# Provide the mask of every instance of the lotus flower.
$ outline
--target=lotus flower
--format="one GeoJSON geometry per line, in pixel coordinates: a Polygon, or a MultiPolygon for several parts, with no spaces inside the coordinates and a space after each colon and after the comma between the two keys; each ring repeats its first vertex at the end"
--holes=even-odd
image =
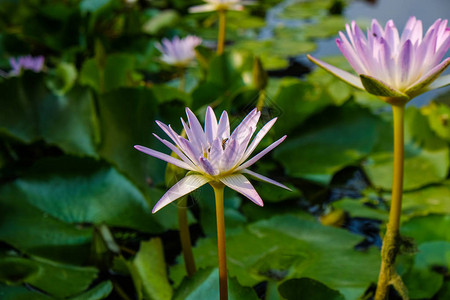
{"type": "Polygon", "coordinates": [[[177,36],[170,40],[166,38],[162,39],[162,44],[158,43],[156,44],[156,48],[163,54],[161,59],[166,63],[172,65],[180,67],[184,67],[188,66],[191,61],[195,58],[195,48],[202,43],[202,39],[196,36],[190,35],[181,39],[177,36]]]}
{"type": "Polygon", "coordinates": [[[262,200],[250,182],[243,174],[247,174],[261,180],[289,190],[286,186],[264,176],[247,169],[281,143],[287,137],[284,136],[253,157],[247,160],[276,121],[276,117],[264,125],[251,142],[251,138],[255,132],[260,115],[256,108],[247,115],[231,134],[227,111],[223,111],[218,123],[212,108],[208,107],[206,111],[204,131],[196,117],[190,109],[186,108],[189,126],[181,119],[182,124],[187,135],[187,139],[180,136],[169,126],[157,121],[158,126],[171,138],[174,144],[154,134],[154,136],[170,149],[177,154],[180,159],[136,144],[136,149],[154,157],[158,158],[181,168],[191,171],[165,193],[152,210],[153,214],[175,200],[193,191],[207,183],[221,183],[240,193],[258,205],[263,206],[262,200]]]}
{"type": "Polygon", "coordinates": [[[360,89],[364,89],[373,94],[384,97],[386,101],[405,103],[414,97],[427,91],[450,84],[450,76],[444,76],[438,79],[439,75],[450,65],[450,58],[442,60],[450,46],[450,29],[447,25],[447,20],[438,19],[428,30],[424,37],[422,33],[422,22],[414,17],[410,17],[401,35],[401,37],[392,20],[388,21],[384,30],[374,18],[371,27],[367,31],[367,38],[354,21],[350,25],[346,25],[348,40],[344,33],[340,32],[340,38],[336,41],[339,48],[359,77],[310,56],[307,57],[313,62],[324,69],[355,87],[360,89]]]}
{"type": "Polygon", "coordinates": [[[17,58],[10,58],[10,64],[12,69],[9,73],[8,75],[11,76],[18,76],[21,72],[23,70],[31,70],[37,73],[41,72],[43,70],[44,64],[44,58],[43,56],[39,56],[35,57],[29,55],[27,56],[21,56],[17,58]]]}
{"type": "Polygon", "coordinates": [[[240,11],[244,9],[244,5],[251,5],[255,3],[252,1],[230,0],[203,0],[208,3],[207,4],[196,6],[189,8],[189,12],[194,13],[213,11],[224,11],[231,10],[240,11]]]}

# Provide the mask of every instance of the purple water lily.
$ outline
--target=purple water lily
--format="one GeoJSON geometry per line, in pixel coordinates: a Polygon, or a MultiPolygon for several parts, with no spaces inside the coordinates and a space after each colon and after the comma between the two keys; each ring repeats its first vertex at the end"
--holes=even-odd
{"type": "Polygon", "coordinates": [[[207,183],[219,182],[240,193],[258,205],[263,206],[263,202],[251,183],[243,174],[247,174],[264,181],[289,190],[286,186],[262,175],[247,169],[281,143],[287,137],[284,136],[253,157],[247,160],[276,121],[276,118],[266,123],[251,142],[250,141],[255,131],[261,113],[255,109],[250,112],[231,134],[228,116],[226,111],[223,112],[218,122],[212,108],[208,107],[206,111],[204,131],[196,117],[190,109],[186,108],[189,126],[181,119],[182,124],[187,134],[187,139],[180,136],[169,126],[157,121],[158,126],[171,138],[174,144],[154,134],[157,139],[178,155],[180,160],[169,155],[138,145],[134,147],[140,151],[192,172],[177,183],[164,194],[153,209],[153,213],[175,200],[191,192],[207,183]]]}
{"type": "Polygon", "coordinates": [[[45,57],[41,56],[34,57],[30,55],[26,55],[28,56],[21,56],[17,58],[10,58],[10,64],[12,69],[9,73],[8,75],[11,76],[18,76],[21,72],[23,70],[31,70],[37,73],[41,72],[43,70],[44,64],[44,58],[45,57]]]}
{"type": "Polygon", "coordinates": [[[255,3],[254,1],[229,0],[203,0],[208,3],[206,4],[190,7],[188,12],[195,13],[213,11],[220,11],[220,10],[224,11],[231,10],[240,11],[244,9],[244,5],[251,5],[255,3]]]}
{"type": "Polygon", "coordinates": [[[374,19],[371,26],[367,31],[367,38],[354,21],[350,25],[346,25],[348,40],[344,33],[340,32],[337,41],[337,45],[359,77],[310,56],[307,57],[313,62],[324,69],[355,87],[360,89],[364,89],[373,94],[380,96],[409,100],[418,95],[427,91],[445,86],[450,84],[450,76],[437,77],[450,65],[450,58],[443,59],[450,46],[450,29],[447,25],[449,21],[439,19],[429,28],[423,37],[422,22],[414,17],[410,17],[401,35],[399,33],[392,20],[388,21],[384,28],[374,19]]]}
{"type": "Polygon", "coordinates": [[[188,66],[195,57],[195,48],[202,43],[202,39],[196,36],[190,35],[183,38],[175,37],[171,40],[164,38],[161,44],[157,42],[156,47],[162,54],[161,60],[168,64],[180,67],[184,67],[188,66]]]}

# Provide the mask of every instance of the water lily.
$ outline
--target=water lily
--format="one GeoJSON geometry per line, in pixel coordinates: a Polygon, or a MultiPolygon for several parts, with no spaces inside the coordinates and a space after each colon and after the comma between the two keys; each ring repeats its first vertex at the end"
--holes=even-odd
{"type": "Polygon", "coordinates": [[[218,122],[211,107],[207,107],[204,130],[192,111],[186,107],[188,125],[182,118],[181,120],[187,139],[179,135],[169,126],[157,121],[158,126],[170,137],[174,144],[155,135],[157,139],[178,155],[179,159],[169,155],[138,145],[134,148],[151,156],[158,158],[176,166],[190,171],[187,175],[168,190],[157,203],[152,210],[153,214],[170,203],[208,183],[213,187],[215,196],[216,210],[219,271],[219,282],[220,300],[228,300],[225,236],[224,205],[224,186],[228,187],[243,195],[258,205],[263,206],[263,201],[253,186],[244,174],[249,175],[258,179],[289,190],[285,185],[247,169],[286,139],[286,135],[276,141],[260,152],[249,159],[253,152],[276,121],[276,117],[265,124],[252,140],[251,139],[256,130],[257,124],[261,114],[256,108],[250,112],[231,134],[228,114],[224,110],[218,122]]]}
{"type": "Polygon", "coordinates": [[[213,11],[221,11],[231,10],[240,11],[244,9],[244,5],[249,5],[254,4],[254,1],[229,0],[204,0],[207,4],[200,5],[189,8],[189,12],[193,13],[213,11]]]}
{"type": "Polygon", "coordinates": [[[173,65],[179,67],[186,67],[194,60],[195,56],[195,48],[202,43],[202,39],[196,36],[189,35],[184,38],[180,38],[176,36],[171,40],[164,38],[161,43],[157,43],[156,47],[162,54],[161,60],[168,64],[173,65]]]}
{"type": "Polygon", "coordinates": [[[449,21],[439,19],[431,26],[423,36],[422,22],[414,17],[410,17],[403,31],[400,35],[393,21],[388,21],[384,28],[374,19],[370,28],[368,28],[366,37],[354,21],[346,25],[347,37],[343,32],[339,33],[340,37],[336,41],[339,48],[359,77],[324,62],[311,56],[307,56],[311,61],[355,87],[360,89],[364,89],[373,94],[389,98],[383,100],[398,102],[406,102],[418,95],[430,90],[445,86],[450,84],[450,76],[437,77],[450,65],[450,58],[443,59],[450,46],[450,29],[447,25],[449,21]]]}
{"type": "Polygon", "coordinates": [[[170,127],[161,122],[157,121],[158,126],[170,137],[174,144],[154,134],[157,139],[178,155],[179,159],[163,153],[138,145],[134,148],[147,154],[160,159],[191,172],[167,191],[153,208],[154,213],[178,198],[193,191],[207,183],[221,183],[240,193],[258,205],[263,206],[262,200],[248,179],[244,175],[248,175],[283,188],[289,189],[284,185],[248,169],[262,157],[281,143],[287,137],[284,136],[250,159],[249,158],[262,139],[276,122],[276,117],[264,125],[251,142],[251,138],[255,132],[257,123],[261,113],[255,109],[249,113],[231,134],[228,116],[226,111],[223,112],[218,122],[212,108],[208,107],[206,111],[204,131],[193,112],[187,107],[186,112],[189,125],[181,118],[182,123],[187,135],[187,139],[180,136],[170,127]]]}
{"type": "Polygon", "coordinates": [[[350,25],[346,25],[348,39],[342,31],[337,41],[337,45],[359,77],[310,56],[308,58],[322,68],[357,88],[364,89],[370,93],[378,96],[383,100],[392,105],[394,146],[393,153],[393,179],[390,212],[381,252],[381,267],[375,296],[375,300],[384,300],[388,298],[389,285],[393,284],[396,290],[407,300],[406,289],[395,269],[394,263],[401,244],[400,231],[400,223],[403,187],[404,159],[404,118],[405,104],[414,97],[427,91],[445,86],[450,84],[450,75],[439,77],[450,64],[450,58],[443,59],[450,47],[450,29],[447,25],[449,21],[437,19],[423,36],[422,22],[414,17],[410,17],[401,35],[399,33],[392,20],[388,21],[384,28],[374,19],[366,37],[354,21],[350,25]]]}
{"type": "Polygon", "coordinates": [[[9,60],[11,68],[11,71],[8,73],[2,71],[2,76],[7,77],[18,76],[21,74],[22,70],[30,70],[36,73],[38,73],[42,71],[44,67],[44,57],[42,56],[38,56],[34,57],[30,55],[26,55],[28,56],[21,56],[16,58],[12,57],[9,60]]]}

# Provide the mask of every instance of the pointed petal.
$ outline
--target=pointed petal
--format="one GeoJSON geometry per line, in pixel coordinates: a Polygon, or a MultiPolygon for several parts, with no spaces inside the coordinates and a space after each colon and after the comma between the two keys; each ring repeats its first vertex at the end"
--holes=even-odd
{"type": "Polygon", "coordinates": [[[282,142],[284,141],[287,136],[286,135],[281,138],[273,143],[246,162],[244,163],[240,166],[236,168],[236,171],[245,169],[249,167],[254,164],[254,163],[260,159],[266,154],[272,150],[276,147],[282,142]]]}
{"type": "Polygon", "coordinates": [[[360,79],[356,76],[343,70],[317,59],[309,55],[307,55],[308,59],[320,67],[324,69],[333,75],[337,77],[351,85],[359,89],[364,90],[364,88],[362,84],[360,79]]]}
{"type": "Polygon", "coordinates": [[[154,157],[165,161],[181,168],[193,171],[196,171],[186,163],[169,155],[139,145],[135,145],[134,148],[144,153],[154,157]]]}
{"type": "Polygon", "coordinates": [[[225,139],[230,137],[230,127],[228,115],[226,111],[223,111],[218,124],[217,134],[217,138],[218,137],[222,139],[225,139]]]}
{"type": "Polygon", "coordinates": [[[407,40],[404,44],[400,53],[399,59],[400,65],[400,81],[404,83],[405,82],[407,82],[410,75],[411,64],[413,63],[413,48],[412,44],[410,40],[407,40]]]}
{"type": "Polygon", "coordinates": [[[205,119],[205,132],[206,138],[208,143],[211,144],[215,138],[217,133],[217,128],[218,126],[216,117],[214,113],[214,112],[210,106],[208,106],[207,109],[205,119]]]}
{"type": "Polygon", "coordinates": [[[206,145],[206,141],[205,134],[201,125],[194,113],[188,108],[186,108],[186,112],[189,124],[189,126],[192,132],[195,137],[195,140],[199,143],[205,146],[206,145]]]}
{"type": "Polygon", "coordinates": [[[153,209],[151,213],[155,213],[162,208],[177,199],[193,191],[202,186],[210,181],[210,180],[203,176],[199,175],[188,175],[182,179],[169,189],[156,204],[153,209]]]}
{"type": "Polygon", "coordinates": [[[220,171],[228,171],[231,167],[235,166],[232,164],[235,162],[238,151],[238,145],[237,141],[231,138],[228,141],[220,162],[220,171]]]}
{"type": "Polygon", "coordinates": [[[255,108],[249,113],[235,129],[231,135],[231,138],[235,139],[238,143],[239,145],[247,136],[249,127],[250,128],[255,128],[260,116],[260,112],[255,108]]]}
{"type": "Polygon", "coordinates": [[[446,76],[441,76],[434,81],[429,85],[427,86],[427,90],[432,90],[444,87],[450,85],[450,75],[444,75],[446,76]]]}
{"type": "Polygon", "coordinates": [[[240,172],[243,173],[248,174],[256,178],[266,182],[291,191],[292,191],[291,189],[284,185],[278,182],[267,177],[252,171],[248,170],[249,169],[245,169],[240,172]]]}
{"type": "Polygon", "coordinates": [[[190,7],[189,9],[189,13],[196,13],[203,12],[214,11],[216,10],[216,6],[212,4],[203,4],[205,5],[201,5],[190,7]]]}
{"type": "Polygon", "coordinates": [[[157,139],[170,149],[179,156],[181,160],[188,164],[192,169],[196,170],[198,169],[188,157],[174,145],[169,142],[168,141],[161,138],[155,134],[153,134],[157,139]]]}
{"type": "Polygon", "coordinates": [[[204,172],[209,174],[210,175],[214,176],[218,174],[219,173],[217,169],[213,167],[213,166],[205,157],[201,156],[198,159],[200,163],[200,165],[204,171],[204,172]]]}
{"type": "Polygon", "coordinates": [[[385,97],[389,97],[402,98],[409,99],[409,97],[405,94],[397,90],[380,80],[368,75],[360,75],[361,80],[366,90],[370,93],[374,95],[385,97]]]}
{"type": "MultiPolygon", "coordinates": [[[[438,78],[443,71],[450,65],[450,57],[449,57],[432,69],[426,74],[417,82],[411,87],[407,89],[405,93],[411,97],[414,97],[428,90],[430,90],[431,89],[426,87],[429,85],[438,78]]],[[[440,84],[438,81],[438,85],[440,84]]]]}
{"type": "Polygon", "coordinates": [[[234,174],[229,176],[221,178],[220,181],[230,188],[234,190],[243,195],[259,206],[264,206],[263,202],[261,198],[248,179],[244,176],[240,174],[234,174]]]}
{"type": "Polygon", "coordinates": [[[277,120],[277,118],[274,118],[264,125],[259,132],[258,132],[248,148],[247,149],[239,164],[243,163],[252,153],[256,148],[264,137],[270,130],[277,120]]]}

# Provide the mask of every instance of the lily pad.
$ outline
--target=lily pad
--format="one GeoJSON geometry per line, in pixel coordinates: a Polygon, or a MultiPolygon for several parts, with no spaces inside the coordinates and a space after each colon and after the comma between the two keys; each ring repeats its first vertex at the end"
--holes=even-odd
{"type": "Polygon", "coordinates": [[[90,223],[99,224],[104,223],[109,226],[115,226],[131,228],[147,232],[160,232],[164,229],[152,218],[151,209],[144,194],[123,175],[113,168],[105,164],[88,159],[79,159],[68,157],[44,160],[37,163],[28,176],[21,178],[10,184],[3,186],[0,190],[0,197],[14,201],[22,199],[57,219],[70,223],[90,223]]]}
{"type": "Polygon", "coordinates": [[[0,296],[2,300],[31,300],[29,299],[38,300],[51,300],[55,298],[53,298],[42,293],[35,291],[33,291],[23,286],[10,286],[0,283],[0,296]]]}
{"type": "Polygon", "coordinates": [[[423,188],[419,190],[406,193],[403,194],[402,212],[404,216],[408,217],[417,216],[422,216],[430,214],[450,214],[450,182],[446,181],[441,185],[434,185],[423,188]]]}
{"type": "Polygon", "coordinates": [[[345,300],[344,296],[337,291],[332,289],[321,283],[315,280],[308,278],[302,278],[298,279],[291,279],[284,282],[277,288],[282,296],[287,300],[307,300],[311,299],[320,300],[345,300]]]}
{"type": "MultiPolygon", "coordinates": [[[[252,286],[266,280],[275,280],[279,281],[285,279],[307,277],[321,282],[329,287],[338,291],[351,299],[355,299],[362,294],[371,283],[376,281],[379,264],[379,253],[374,249],[364,253],[353,250],[353,246],[360,242],[360,237],[341,229],[323,226],[319,223],[297,216],[278,216],[251,224],[241,231],[231,235],[227,236],[227,249],[228,269],[230,276],[236,276],[240,284],[247,286],[252,286]]],[[[217,247],[215,239],[204,239],[198,241],[194,251],[197,267],[217,266],[217,247]]],[[[185,275],[184,267],[181,263],[171,268],[171,276],[177,285],[185,275]]]]}
{"type": "MultiPolygon", "coordinates": [[[[417,108],[410,107],[406,110],[405,117],[405,145],[404,168],[404,190],[416,189],[428,184],[441,182],[447,177],[449,166],[449,149],[447,144],[436,136],[431,130],[426,117],[421,114],[417,108]]],[[[376,186],[387,190],[391,189],[392,185],[393,144],[392,139],[392,125],[387,122],[381,130],[380,139],[377,145],[363,166],[372,183],[376,186]]]]}
{"type": "MultiPolygon", "coordinates": [[[[173,300],[188,300],[207,299],[214,300],[219,299],[219,283],[218,268],[205,268],[197,271],[192,278],[185,278],[177,290],[174,296],[173,300]]],[[[251,288],[240,286],[238,282],[235,278],[229,278],[228,283],[228,300],[240,300],[244,299],[249,300],[257,300],[258,298],[255,293],[251,288]]]]}
{"type": "Polygon", "coordinates": [[[348,165],[354,164],[359,160],[369,154],[375,144],[378,134],[377,129],[378,119],[365,109],[360,108],[350,104],[339,108],[330,108],[317,116],[309,120],[307,129],[302,130],[297,137],[289,137],[287,141],[280,145],[275,151],[275,158],[281,162],[290,176],[307,179],[313,181],[323,184],[328,184],[335,172],[348,165]]]}
{"type": "Polygon", "coordinates": [[[388,220],[389,215],[387,211],[382,210],[369,206],[362,198],[360,201],[353,199],[345,198],[338,201],[332,203],[332,207],[336,209],[341,209],[349,213],[350,217],[355,217],[373,219],[385,221],[389,221],[388,220]]]}

